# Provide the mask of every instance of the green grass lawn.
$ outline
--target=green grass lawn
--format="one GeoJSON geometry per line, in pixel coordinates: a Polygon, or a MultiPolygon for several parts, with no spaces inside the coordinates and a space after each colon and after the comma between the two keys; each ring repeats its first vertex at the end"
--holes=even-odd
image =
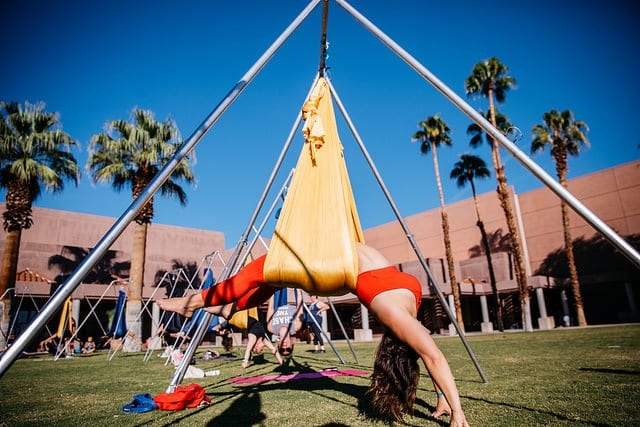
{"type": "MultiPolygon", "coordinates": [[[[347,363],[343,366],[329,348],[326,354],[313,354],[311,345],[299,343],[288,367],[279,368],[270,354],[252,365],[243,373],[239,360],[198,362],[196,366],[205,370],[220,369],[220,376],[184,380],[183,384],[195,382],[203,386],[213,403],[207,407],[174,412],[158,411],[141,414],[124,414],[120,409],[138,393],[158,394],[166,390],[174,371],[156,351],[149,362],[143,362],[143,353],[117,355],[108,363],[106,353],[55,361],[50,356],[18,359],[0,380],[0,426],[141,426],[145,425],[162,426],[177,423],[188,426],[356,426],[383,425],[366,417],[366,399],[364,395],[368,385],[368,377],[340,377],[278,381],[241,385],[230,383],[229,378],[242,375],[251,376],[318,371],[330,367],[370,371],[376,343],[354,343],[358,364],[345,343],[335,344],[347,363]]],[[[468,336],[468,340],[489,381],[484,384],[458,337],[436,337],[436,341],[448,358],[457,381],[467,418],[472,426],[640,426],[640,324],[606,327],[571,328],[529,333],[515,332],[468,336]]],[[[428,416],[435,402],[432,384],[423,368],[414,415],[405,417],[405,425],[447,425],[447,419],[433,420],[428,416]]]]}

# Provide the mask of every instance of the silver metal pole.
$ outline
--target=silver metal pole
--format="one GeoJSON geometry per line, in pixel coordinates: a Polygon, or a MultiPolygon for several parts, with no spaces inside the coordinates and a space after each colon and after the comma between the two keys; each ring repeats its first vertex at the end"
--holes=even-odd
{"type": "MultiPolygon", "coordinates": [[[[419,248],[413,236],[405,222],[383,181],[374,163],[347,112],[330,80],[326,79],[334,98],[342,113],[353,135],[357,142],[379,185],[386,197],[398,221],[401,225],[421,265],[432,283],[438,297],[444,309],[459,335],[464,346],[471,358],[483,381],[487,383],[488,381],[484,373],[463,332],[455,318],[439,286],[437,281],[426,263],[425,258],[419,248]]],[[[453,286],[457,285],[452,283],[453,286]]]]}
{"type": "MultiPolygon", "coordinates": [[[[274,182],[302,120],[302,114],[298,111],[296,118],[270,176],[266,185],[246,228],[238,242],[221,276],[221,280],[227,279],[236,270],[242,249],[247,246],[247,251],[250,252],[258,239],[266,222],[267,218],[263,221],[258,230],[254,239],[247,245],[248,237],[250,234],[274,182]]],[[[190,361],[200,343],[204,337],[206,330],[201,324],[196,331],[185,352],[185,356],[176,371],[167,390],[168,392],[172,392],[183,380],[189,365],[185,360],[190,361]]],[[[291,179],[292,173],[291,172],[276,199],[278,199],[291,179]]],[[[318,79],[316,75],[305,99],[307,99],[312,91],[318,79]]],[[[210,322],[213,315],[209,313],[205,313],[203,317],[203,322],[210,322]]],[[[275,199],[271,209],[275,207],[275,199]]]]}
{"type": "Polygon", "coordinates": [[[221,116],[273,56],[286,40],[312,11],[320,0],[311,0],[307,7],[303,10],[285,30],[233,87],[226,96],[187,140],[182,145],[160,172],[151,181],[81,263],[59,290],[50,299],[41,312],[17,339],[13,345],[0,356],[0,378],[21,353],[30,341],[55,313],[78,285],[122,233],[130,223],[170,176],[184,158],[194,149],[197,144],[221,116]]]}
{"type": "MultiPolygon", "coordinates": [[[[107,293],[116,283],[126,281],[126,280],[121,279],[110,282],[94,306],[93,307],[87,299],[87,301],[91,307],[91,310],[79,324],[69,339],[69,342],[73,342],[78,335],[81,329],[90,318],[91,314],[95,316],[95,310],[99,304],[104,298],[107,293]]],[[[54,356],[54,361],[57,361],[60,357],[63,351],[59,349],[57,353],[54,356]]],[[[100,322],[99,318],[96,318],[101,329],[105,332],[100,322]]]]}
{"type": "Polygon", "coordinates": [[[335,0],[341,6],[370,31],[384,44],[388,47],[431,84],[441,93],[477,124],[489,135],[496,140],[526,168],[573,209],[623,253],[627,258],[640,268],[640,254],[627,242],[576,198],[544,170],[533,161],[512,142],[479,113],[475,110],[407,52],[344,0],[335,0]]]}
{"type": "MultiPolygon", "coordinates": [[[[176,388],[183,380],[191,360],[204,337],[214,314],[205,311],[200,323],[195,329],[194,336],[189,343],[182,361],[177,368],[167,389],[167,392],[173,392],[176,388]],[[188,359],[189,363],[184,362],[184,359],[188,359]]],[[[286,189],[293,174],[292,170],[274,200],[263,221],[257,230],[253,225],[256,220],[255,215],[252,219],[250,224],[247,228],[247,232],[252,229],[255,229],[255,236],[246,248],[245,259],[259,238],[262,231],[268,219],[275,207],[279,199],[286,189]]],[[[237,263],[241,250],[248,236],[244,235],[238,243],[234,251],[221,276],[221,280],[227,279],[231,274],[236,272],[230,267],[233,265],[241,266],[244,261],[237,263]]],[[[261,199],[258,204],[261,207],[264,203],[264,199],[261,199]]],[[[288,140],[285,146],[289,146],[292,140],[288,140]]],[[[264,191],[263,197],[266,197],[268,191],[264,191]]],[[[267,187],[271,186],[272,182],[267,183],[267,187]]],[[[295,126],[300,125],[298,119],[295,126]]],[[[291,134],[289,139],[293,139],[293,134],[291,134]]],[[[259,209],[258,208],[255,213],[256,217],[259,209]]]]}
{"type": "Polygon", "coordinates": [[[331,298],[327,297],[327,299],[336,319],[340,326],[342,332],[347,342],[351,352],[357,364],[359,361],[348,335],[340,318],[331,298]]]}
{"type": "Polygon", "coordinates": [[[342,364],[346,364],[345,360],[343,358],[335,346],[330,338],[329,338],[324,330],[319,324],[315,318],[315,317],[311,312],[304,302],[301,304],[308,315],[321,332],[321,333],[327,341],[331,347],[334,352],[337,356],[342,364]]]}

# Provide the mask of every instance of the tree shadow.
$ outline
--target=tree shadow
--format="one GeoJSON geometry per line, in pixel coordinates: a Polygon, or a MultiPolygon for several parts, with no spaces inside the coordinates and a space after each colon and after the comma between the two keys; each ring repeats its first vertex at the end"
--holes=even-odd
{"type": "Polygon", "coordinates": [[[178,297],[183,296],[186,290],[190,288],[195,289],[200,289],[203,280],[200,276],[198,263],[194,261],[185,262],[178,259],[172,259],[171,271],[163,269],[157,270],[154,276],[154,286],[166,287],[166,297],[178,297]],[[180,270],[184,273],[171,276],[171,273],[180,270]],[[167,274],[175,280],[163,280],[167,274]]]}
{"type": "MultiPolygon", "coordinates": [[[[501,229],[497,229],[493,232],[487,232],[487,239],[491,253],[500,252],[506,252],[512,255],[511,235],[510,233],[506,233],[501,229]]],[[[482,256],[486,256],[486,252],[481,240],[478,244],[473,246],[468,249],[468,254],[470,258],[482,256]]]]}
{"type": "MultiPolygon", "coordinates": [[[[592,237],[587,239],[583,237],[573,239],[573,247],[577,270],[581,276],[595,275],[613,272],[620,274],[626,274],[626,277],[633,277],[637,272],[636,267],[624,256],[610,242],[597,233],[592,237]]],[[[566,249],[562,247],[550,252],[543,261],[535,274],[561,278],[569,278],[569,268],[567,258],[566,249]]],[[[628,243],[636,249],[640,248],[640,234],[632,234],[623,237],[628,243]]]]}
{"type": "MultiPolygon", "coordinates": [[[[128,276],[130,268],[130,261],[119,261],[118,259],[122,254],[120,251],[108,250],[105,254],[83,279],[83,283],[96,283],[107,284],[118,278],[128,276]]],[[[74,246],[63,246],[61,250],[60,254],[54,254],[48,258],[48,268],[56,267],[61,273],[54,279],[58,285],[63,283],[68,277],[88,255],[91,249],[74,246]]]]}

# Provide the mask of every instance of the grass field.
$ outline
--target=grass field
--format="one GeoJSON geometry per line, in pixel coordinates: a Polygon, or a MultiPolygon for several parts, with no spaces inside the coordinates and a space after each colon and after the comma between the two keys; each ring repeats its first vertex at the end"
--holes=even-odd
{"type": "MultiPolygon", "coordinates": [[[[288,367],[280,368],[269,354],[243,372],[239,360],[198,362],[196,366],[205,370],[220,369],[222,375],[195,379],[187,379],[182,383],[196,382],[204,387],[213,404],[206,407],[175,412],[157,411],[140,414],[124,414],[120,409],[138,393],[158,394],[166,390],[174,369],[155,353],[147,363],[143,362],[143,353],[116,355],[109,363],[106,353],[55,361],[49,356],[18,359],[0,380],[0,426],[162,426],[174,424],[189,426],[353,426],[385,425],[367,418],[365,393],[369,377],[339,377],[266,382],[237,386],[228,380],[235,376],[253,376],[283,373],[313,372],[332,367],[370,371],[376,343],[354,343],[358,364],[345,342],[335,344],[347,365],[343,365],[330,349],[324,354],[313,354],[311,345],[299,343],[288,367]]],[[[468,340],[489,382],[484,383],[458,337],[436,337],[436,341],[448,358],[460,389],[462,403],[471,426],[640,426],[640,324],[605,327],[571,328],[529,333],[515,332],[468,336],[468,340]]],[[[447,419],[433,420],[428,416],[436,400],[432,385],[423,368],[414,415],[405,417],[404,426],[447,425],[447,419]]]]}

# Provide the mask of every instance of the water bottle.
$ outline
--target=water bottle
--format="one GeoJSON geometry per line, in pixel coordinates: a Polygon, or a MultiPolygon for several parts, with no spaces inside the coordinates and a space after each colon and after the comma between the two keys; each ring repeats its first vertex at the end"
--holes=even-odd
{"type": "Polygon", "coordinates": [[[217,376],[221,374],[220,370],[216,369],[208,371],[204,374],[207,376],[217,376]]]}

